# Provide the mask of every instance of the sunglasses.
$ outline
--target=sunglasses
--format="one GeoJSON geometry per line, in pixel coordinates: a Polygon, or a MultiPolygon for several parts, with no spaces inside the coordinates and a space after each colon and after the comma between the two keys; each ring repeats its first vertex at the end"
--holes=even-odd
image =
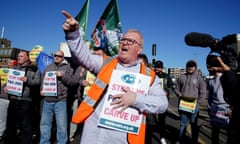
{"type": "Polygon", "coordinates": [[[61,55],[54,54],[54,57],[63,58],[63,56],[61,55]]]}

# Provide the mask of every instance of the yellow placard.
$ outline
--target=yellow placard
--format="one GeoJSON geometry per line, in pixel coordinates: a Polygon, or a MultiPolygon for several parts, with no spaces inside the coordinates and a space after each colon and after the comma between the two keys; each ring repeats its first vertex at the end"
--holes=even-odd
{"type": "Polygon", "coordinates": [[[40,52],[43,51],[43,47],[39,45],[35,45],[37,46],[33,47],[29,54],[29,55],[31,62],[36,62],[36,59],[40,52]]]}
{"type": "Polygon", "coordinates": [[[6,84],[8,77],[9,69],[7,68],[0,68],[0,77],[1,83],[1,87],[6,84]]]}
{"type": "Polygon", "coordinates": [[[161,86],[163,90],[164,88],[164,79],[162,78],[160,78],[161,86]]]}
{"type": "Polygon", "coordinates": [[[95,75],[88,71],[86,76],[86,80],[87,80],[89,85],[84,87],[83,97],[84,97],[88,94],[87,93],[91,86],[94,82],[96,78],[95,75]]]}
{"type": "Polygon", "coordinates": [[[193,113],[195,112],[197,102],[196,98],[195,100],[187,100],[181,99],[179,105],[179,110],[181,110],[193,113]]]}

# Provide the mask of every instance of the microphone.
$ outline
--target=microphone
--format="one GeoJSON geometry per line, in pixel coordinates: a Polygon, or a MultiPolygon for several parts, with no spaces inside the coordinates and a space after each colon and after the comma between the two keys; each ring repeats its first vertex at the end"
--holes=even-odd
{"type": "Polygon", "coordinates": [[[191,32],[187,34],[186,33],[185,39],[185,43],[190,46],[195,46],[206,47],[210,47],[217,42],[217,39],[216,39],[210,35],[205,33],[191,32]]]}

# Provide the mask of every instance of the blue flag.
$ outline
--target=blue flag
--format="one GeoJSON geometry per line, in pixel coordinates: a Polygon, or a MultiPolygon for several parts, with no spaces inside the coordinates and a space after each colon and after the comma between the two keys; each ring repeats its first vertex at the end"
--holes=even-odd
{"type": "Polygon", "coordinates": [[[40,52],[37,58],[36,57],[37,65],[37,66],[41,74],[43,74],[43,72],[47,65],[51,64],[54,60],[55,59],[51,56],[50,56],[43,52],[40,52]]]}

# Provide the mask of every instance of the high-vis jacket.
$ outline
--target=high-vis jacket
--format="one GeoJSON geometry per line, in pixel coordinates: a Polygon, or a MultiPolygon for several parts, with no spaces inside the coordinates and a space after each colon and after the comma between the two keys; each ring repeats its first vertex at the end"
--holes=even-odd
{"type": "MultiPolygon", "coordinates": [[[[112,58],[108,57],[104,62],[103,65],[100,70],[94,83],[89,90],[86,97],[85,98],[81,103],[77,111],[74,115],[72,119],[73,124],[74,123],[81,123],[85,121],[92,113],[98,102],[102,97],[103,93],[108,85],[110,81],[110,77],[118,62],[118,58],[112,58]]],[[[128,142],[131,144],[144,144],[146,122],[146,118],[144,113],[143,118],[139,133],[138,135],[134,134],[128,134],[128,142]]],[[[146,75],[151,76],[151,84],[152,84],[155,78],[155,72],[150,69],[143,64],[141,64],[141,68],[140,73],[146,75]]]]}

